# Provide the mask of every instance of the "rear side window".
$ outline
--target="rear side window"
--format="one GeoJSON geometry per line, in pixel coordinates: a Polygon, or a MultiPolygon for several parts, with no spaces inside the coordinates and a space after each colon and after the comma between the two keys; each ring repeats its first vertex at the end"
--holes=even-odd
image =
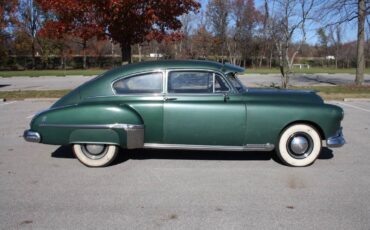
{"type": "Polygon", "coordinates": [[[191,71],[183,72],[170,72],[168,79],[168,92],[171,93],[213,93],[213,74],[208,72],[195,72],[191,71]]]}
{"type": "Polygon", "coordinates": [[[113,84],[113,88],[117,95],[118,94],[127,94],[150,93],[161,93],[163,90],[163,74],[160,72],[156,73],[150,73],[142,74],[122,79],[117,81],[113,84]]]}

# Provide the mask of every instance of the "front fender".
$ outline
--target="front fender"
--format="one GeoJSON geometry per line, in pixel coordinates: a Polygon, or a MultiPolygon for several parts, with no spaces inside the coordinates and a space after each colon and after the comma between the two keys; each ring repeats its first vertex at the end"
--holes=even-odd
{"type": "Polygon", "coordinates": [[[334,105],[322,104],[302,104],[300,105],[296,104],[282,103],[278,104],[264,103],[252,103],[247,105],[247,122],[246,143],[277,143],[279,137],[282,130],[290,124],[300,122],[313,124],[320,129],[323,139],[333,136],[340,128],[340,124],[343,117],[342,109],[334,105]]]}

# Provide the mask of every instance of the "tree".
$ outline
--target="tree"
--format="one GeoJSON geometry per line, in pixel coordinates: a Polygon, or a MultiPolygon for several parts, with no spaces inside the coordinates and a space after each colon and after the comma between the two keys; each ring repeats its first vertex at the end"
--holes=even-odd
{"type": "Polygon", "coordinates": [[[342,30],[340,25],[336,25],[329,27],[329,29],[330,33],[329,34],[329,40],[334,49],[335,57],[335,65],[337,69],[338,67],[338,60],[342,58],[344,57],[342,56],[340,51],[342,43],[342,30]]]}
{"type": "Polygon", "coordinates": [[[210,0],[207,6],[207,10],[206,15],[209,21],[211,30],[214,34],[215,38],[214,42],[218,50],[221,50],[221,59],[223,63],[227,37],[227,31],[229,20],[229,0],[210,0]]]}
{"type": "Polygon", "coordinates": [[[210,53],[211,49],[211,44],[210,42],[213,38],[211,33],[207,31],[206,26],[203,24],[201,24],[194,34],[193,39],[192,41],[194,45],[194,49],[198,58],[205,59],[207,59],[207,57],[210,53]]]}
{"type": "Polygon", "coordinates": [[[328,50],[329,38],[324,28],[320,28],[317,30],[317,34],[319,38],[319,43],[324,52],[323,53],[324,56],[328,55],[328,50]]]}
{"type": "Polygon", "coordinates": [[[42,17],[42,13],[38,7],[37,4],[34,4],[33,0],[24,0],[20,2],[19,7],[19,21],[18,25],[19,29],[23,31],[30,38],[31,44],[32,64],[32,68],[35,68],[36,48],[38,41],[38,32],[40,29],[42,25],[43,18],[42,17]]]}
{"type": "MultiPolygon", "coordinates": [[[[255,7],[254,0],[233,0],[230,2],[231,8],[231,17],[234,22],[231,35],[232,37],[231,41],[236,44],[235,45],[234,49],[237,54],[235,55],[240,57],[239,58],[244,60],[253,56],[252,53],[255,47],[254,44],[254,36],[256,32],[256,28],[260,20],[262,15],[255,7]]],[[[236,59],[232,63],[236,64],[236,59]]],[[[230,57],[231,60],[236,58],[230,57]]],[[[229,51],[230,54],[233,53],[229,51]]]]}
{"type": "Polygon", "coordinates": [[[164,0],[109,0],[105,1],[91,0],[80,1],[76,0],[57,0],[53,1],[45,0],[38,0],[44,10],[53,12],[56,16],[54,21],[49,23],[45,28],[46,30],[55,28],[74,33],[80,33],[89,37],[93,35],[98,36],[108,36],[114,41],[120,44],[122,55],[122,64],[131,63],[131,45],[138,44],[145,41],[156,40],[161,41],[165,39],[178,39],[182,36],[176,30],[181,29],[181,22],[178,17],[189,12],[196,11],[201,5],[193,0],[180,0],[176,1],[164,0]]]}
{"type": "Polygon", "coordinates": [[[15,13],[16,13],[18,2],[17,0],[0,0],[0,63],[5,63],[7,59],[9,51],[9,44],[11,41],[11,34],[9,30],[8,31],[9,27],[13,26],[17,22],[15,13]]]}
{"type": "Polygon", "coordinates": [[[279,67],[281,75],[282,88],[287,88],[290,76],[293,70],[293,64],[296,56],[299,52],[306,39],[306,33],[305,26],[309,18],[316,0],[274,0],[272,5],[275,6],[271,9],[269,9],[268,0],[265,0],[265,7],[267,8],[266,12],[268,12],[267,24],[270,36],[273,38],[278,53],[279,67]],[[291,46],[293,37],[300,31],[300,38],[297,46],[291,46]]]}
{"type": "Polygon", "coordinates": [[[358,32],[357,33],[357,64],[355,82],[358,86],[359,85],[363,84],[364,79],[365,61],[365,22],[368,15],[370,15],[370,0],[325,0],[322,5],[321,10],[323,13],[323,18],[327,20],[327,25],[330,26],[330,25],[348,23],[353,21],[357,19],[358,32]]]}
{"type": "Polygon", "coordinates": [[[3,34],[4,30],[11,24],[13,23],[13,25],[16,21],[15,13],[17,8],[18,2],[18,0],[0,0],[0,33],[3,34]]]}

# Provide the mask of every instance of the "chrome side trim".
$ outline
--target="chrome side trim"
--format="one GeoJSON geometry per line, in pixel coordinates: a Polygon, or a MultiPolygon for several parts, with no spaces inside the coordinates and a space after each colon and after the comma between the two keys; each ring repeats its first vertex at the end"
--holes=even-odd
{"type": "Polygon", "coordinates": [[[39,143],[41,141],[41,137],[39,133],[37,132],[36,132],[29,130],[25,130],[23,136],[26,141],[31,142],[39,143]]]}
{"type": "Polygon", "coordinates": [[[73,128],[92,129],[123,129],[127,131],[127,130],[144,129],[144,125],[130,124],[126,124],[116,123],[114,124],[41,124],[38,126],[43,127],[48,127],[67,128],[73,128]]]}
{"type": "Polygon", "coordinates": [[[265,144],[250,144],[243,146],[229,146],[207,145],[198,145],[176,144],[167,144],[149,143],[145,143],[143,148],[154,149],[172,149],[177,150],[181,149],[188,150],[196,150],[217,151],[271,151],[273,150],[275,146],[274,145],[269,143],[265,144]]]}
{"type": "Polygon", "coordinates": [[[343,135],[342,130],[342,128],[340,128],[333,137],[329,137],[326,141],[326,143],[327,147],[331,148],[335,148],[343,146],[346,142],[343,135]]]}

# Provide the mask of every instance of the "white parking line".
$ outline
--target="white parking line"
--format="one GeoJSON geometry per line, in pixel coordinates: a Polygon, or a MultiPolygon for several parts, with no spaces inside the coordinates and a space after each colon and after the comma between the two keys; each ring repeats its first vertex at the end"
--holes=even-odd
{"type": "Polygon", "coordinates": [[[362,108],[363,107],[356,106],[341,102],[337,102],[338,104],[350,107],[355,108],[359,110],[365,111],[366,112],[370,112],[370,110],[362,108]]]}
{"type": "Polygon", "coordinates": [[[26,117],[27,119],[31,118],[36,114],[32,114],[26,117]]]}
{"type": "Polygon", "coordinates": [[[13,102],[0,103],[0,105],[7,105],[12,104],[18,102],[16,101],[11,101],[13,102]]]}

